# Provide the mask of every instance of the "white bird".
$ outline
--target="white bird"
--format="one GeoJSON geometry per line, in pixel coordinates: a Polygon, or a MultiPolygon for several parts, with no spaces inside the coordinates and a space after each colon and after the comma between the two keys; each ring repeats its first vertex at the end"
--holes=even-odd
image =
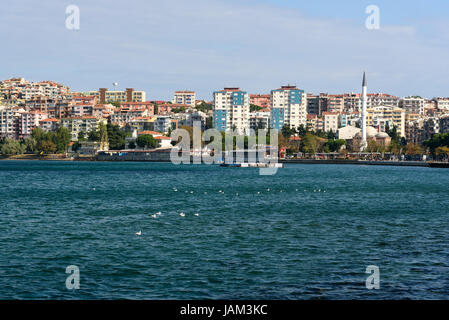
{"type": "Polygon", "coordinates": [[[180,215],[181,217],[185,217],[185,213],[181,212],[180,215]]]}
{"type": "Polygon", "coordinates": [[[141,230],[135,233],[135,234],[139,236],[143,235],[142,234],[142,231],[141,230]]]}
{"type": "Polygon", "coordinates": [[[193,192],[195,191],[190,191],[191,194],[195,193],[193,192]]]}
{"type": "Polygon", "coordinates": [[[96,189],[94,186],[93,190],[95,191],[96,189]]]}
{"type": "Polygon", "coordinates": [[[157,212],[156,215],[161,215],[161,212],[157,212]]]}
{"type": "Polygon", "coordinates": [[[257,192],[257,194],[260,194],[260,192],[257,192]]]}
{"type": "Polygon", "coordinates": [[[193,215],[198,216],[199,216],[199,213],[196,213],[193,215]]]}
{"type": "Polygon", "coordinates": [[[175,188],[175,189],[172,190],[175,192],[179,191],[175,188]]]}
{"type": "Polygon", "coordinates": [[[223,191],[221,190],[217,191],[220,193],[223,191]]]}
{"type": "Polygon", "coordinates": [[[267,191],[270,192],[270,189],[268,187],[267,191]]]}
{"type": "Polygon", "coordinates": [[[152,216],[151,214],[152,218],[156,218],[156,214],[152,214],[152,216]]]}

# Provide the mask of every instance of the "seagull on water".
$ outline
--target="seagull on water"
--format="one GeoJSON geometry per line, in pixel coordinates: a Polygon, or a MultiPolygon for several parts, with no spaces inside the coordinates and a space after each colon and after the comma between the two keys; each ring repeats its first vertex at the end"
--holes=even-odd
{"type": "Polygon", "coordinates": [[[180,215],[181,217],[185,217],[185,213],[181,212],[180,215]]]}
{"type": "Polygon", "coordinates": [[[199,213],[196,213],[193,215],[198,216],[199,216],[199,213]]]}
{"type": "Polygon", "coordinates": [[[141,236],[142,235],[142,231],[141,230],[135,233],[137,236],[141,236]]]}
{"type": "Polygon", "coordinates": [[[156,218],[157,217],[156,214],[152,214],[152,218],[156,218]]]}
{"type": "Polygon", "coordinates": [[[161,215],[161,212],[157,212],[156,215],[161,215]]]}

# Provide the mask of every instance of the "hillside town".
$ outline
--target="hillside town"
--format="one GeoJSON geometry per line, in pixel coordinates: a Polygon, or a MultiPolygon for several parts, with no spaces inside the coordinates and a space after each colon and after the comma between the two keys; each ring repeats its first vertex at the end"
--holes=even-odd
{"type": "MultiPolygon", "coordinates": [[[[241,134],[248,134],[250,129],[277,129],[281,133],[279,144],[284,153],[298,157],[312,154],[349,153],[360,152],[362,95],[354,92],[337,94],[322,93],[316,94],[310,93],[291,85],[280,86],[267,93],[252,94],[240,88],[226,88],[213,92],[211,101],[197,99],[194,91],[186,90],[174,91],[172,100],[148,100],[146,92],[128,88],[123,91],[104,88],[85,92],[72,92],[68,86],[52,81],[30,82],[23,78],[13,78],[0,81],[0,134],[3,154],[71,152],[81,154],[94,154],[99,151],[143,149],[152,148],[161,149],[174,147],[170,135],[176,129],[200,124],[202,130],[213,128],[223,132],[235,131],[241,134]],[[48,133],[66,137],[67,149],[58,147],[58,142],[54,137],[39,147],[43,135],[48,133]]],[[[381,153],[416,155],[431,154],[447,157],[449,153],[447,137],[449,132],[449,97],[438,97],[426,98],[418,96],[399,97],[384,93],[367,93],[366,118],[368,147],[365,151],[381,153]]]]}

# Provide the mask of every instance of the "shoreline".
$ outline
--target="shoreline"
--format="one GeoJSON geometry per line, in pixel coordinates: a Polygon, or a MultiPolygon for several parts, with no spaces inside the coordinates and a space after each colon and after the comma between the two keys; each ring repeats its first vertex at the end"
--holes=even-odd
{"type": "MultiPolygon", "coordinates": [[[[352,165],[388,166],[409,167],[438,167],[449,168],[449,163],[414,161],[384,161],[354,160],[326,160],[304,159],[292,159],[290,160],[280,159],[278,163],[289,164],[329,164],[352,165]]],[[[38,156],[22,157],[4,157],[0,158],[0,161],[15,161],[13,160],[22,161],[58,161],[93,162],[153,162],[170,163],[170,160],[142,160],[129,160],[131,159],[123,160],[117,160],[113,159],[109,160],[101,160],[92,157],[80,158],[52,157],[36,157],[38,156]]]]}

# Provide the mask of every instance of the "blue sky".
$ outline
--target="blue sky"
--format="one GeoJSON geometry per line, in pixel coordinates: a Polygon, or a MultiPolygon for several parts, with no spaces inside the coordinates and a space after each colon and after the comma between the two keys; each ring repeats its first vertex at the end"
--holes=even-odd
{"type": "Polygon", "coordinates": [[[170,99],[174,90],[192,89],[196,91],[199,98],[211,99],[212,92],[225,86],[238,86],[252,93],[265,93],[284,84],[294,84],[308,92],[327,92],[334,93],[360,91],[361,73],[367,70],[369,91],[390,93],[395,95],[448,96],[449,46],[449,23],[446,17],[449,12],[449,2],[445,0],[409,1],[318,0],[314,1],[275,0],[190,0],[167,0],[163,1],[131,0],[125,1],[99,0],[45,1],[16,0],[3,4],[0,16],[1,62],[0,79],[21,76],[33,81],[54,80],[68,85],[74,90],[95,90],[101,87],[111,88],[113,82],[118,82],[120,88],[130,87],[147,91],[147,99],[170,99]],[[65,9],[70,3],[80,7],[80,30],[66,30],[65,25],[65,9]],[[365,29],[365,7],[372,4],[380,6],[380,30],[365,29]]]}

